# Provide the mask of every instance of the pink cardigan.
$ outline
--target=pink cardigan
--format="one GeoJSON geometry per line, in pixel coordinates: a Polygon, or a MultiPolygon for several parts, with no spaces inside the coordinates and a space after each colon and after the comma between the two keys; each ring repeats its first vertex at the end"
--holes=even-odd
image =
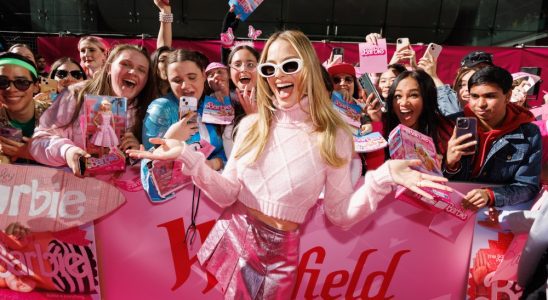
{"type": "MultiPolygon", "coordinates": [[[[256,121],[257,115],[248,116],[240,122],[239,134],[236,138],[233,150],[222,175],[214,171],[205,164],[205,157],[200,153],[194,152],[187,146],[179,158],[183,163],[183,172],[192,176],[195,183],[215,202],[222,207],[228,206],[238,200],[247,206],[256,209],[269,216],[302,224],[309,209],[314,206],[321,192],[325,188],[324,206],[327,217],[335,224],[342,227],[349,227],[363,219],[375,211],[379,201],[392,191],[393,181],[386,163],[375,171],[367,172],[364,185],[354,192],[350,177],[350,163],[337,169],[326,164],[321,157],[318,145],[318,136],[314,131],[309,116],[298,104],[287,110],[278,109],[270,129],[269,139],[263,153],[256,162],[249,164],[251,153],[237,159],[234,156],[251,125],[256,121]]],[[[337,153],[349,161],[352,155],[352,138],[341,130],[336,136],[337,153]]],[[[302,107],[308,107],[306,97],[301,103],[302,107]]]]}

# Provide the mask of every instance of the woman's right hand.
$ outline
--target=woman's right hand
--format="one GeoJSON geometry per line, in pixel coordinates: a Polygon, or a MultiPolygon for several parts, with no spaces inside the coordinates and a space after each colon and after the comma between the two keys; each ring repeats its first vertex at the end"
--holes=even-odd
{"type": "Polygon", "coordinates": [[[162,160],[174,160],[178,158],[186,147],[186,143],[175,139],[150,138],[149,141],[153,144],[159,145],[153,152],[145,151],[141,145],[141,150],[127,150],[126,153],[132,158],[139,159],[162,160]]]}
{"type": "Polygon", "coordinates": [[[476,151],[465,151],[468,149],[476,145],[478,141],[465,142],[469,139],[472,138],[472,134],[470,133],[457,137],[456,130],[455,126],[452,136],[448,142],[446,158],[446,169],[455,169],[455,167],[460,160],[462,156],[467,155],[473,155],[476,151]]]}
{"type": "Polygon", "coordinates": [[[68,166],[72,171],[75,176],[79,177],[83,177],[83,173],[82,175],[80,168],[80,163],[79,161],[81,157],[85,157],[88,158],[92,156],[87,153],[87,152],[76,146],[72,146],[66,151],[65,155],[65,159],[68,166]]]}
{"type": "Polygon", "coordinates": [[[366,37],[365,39],[367,43],[374,45],[377,45],[378,43],[377,41],[382,38],[381,34],[377,33],[369,33],[366,37]]]}

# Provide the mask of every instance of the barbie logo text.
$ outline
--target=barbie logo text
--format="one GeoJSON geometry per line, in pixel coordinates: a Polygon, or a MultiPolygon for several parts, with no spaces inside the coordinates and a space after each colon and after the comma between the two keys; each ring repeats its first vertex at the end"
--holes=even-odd
{"type": "Polygon", "coordinates": [[[362,56],[377,56],[384,55],[386,54],[386,50],[382,48],[378,47],[372,47],[374,48],[370,48],[362,49],[362,50],[360,54],[362,56]]]}
{"type": "Polygon", "coordinates": [[[238,2],[243,9],[245,13],[250,13],[254,10],[253,9],[248,2],[249,1],[243,0],[238,0],[238,2]]]}
{"type": "Polygon", "coordinates": [[[38,190],[38,180],[32,180],[30,186],[25,184],[10,186],[0,185],[0,213],[9,216],[20,216],[21,210],[28,209],[28,217],[38,217],[76,219],[82,216],[85,212],[85,208],[82,204],[86,202],[86,197],[84,193],[80,191],[72,190],[56,191],[38,190]]]}

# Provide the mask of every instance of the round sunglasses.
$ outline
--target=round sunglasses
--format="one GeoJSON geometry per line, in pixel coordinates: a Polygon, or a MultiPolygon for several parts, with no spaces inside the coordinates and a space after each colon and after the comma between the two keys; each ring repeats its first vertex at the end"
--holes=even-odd
{"type": "Polygon", "coordinates": [[[283,73],[289,75],[294,74],[300,71],[304,62],[298,58],[292,58],[284,61],[279,64],[269,63],[263,63],[258,65],[258,70],[259,74],[263,77],[271,77],[275,75],[276,69],[280,69],[283,73]]]}
{"type": "Polygon", "coordinates": [[[29,89],[29,88],[33,83],[33,81],[24,79],[20,79],[10,80],[4,77],[0,78],[0,90],[4,90],[8,89],[11,83],[13,83],[14,87],[21,91],[25,91],[29,89]]]}
{"type": "Polygon", "coordinates": [[[84,73],[78,70],[69,71],[65,70],[57,70],[55,73],[55,77],[62,79],[66,78],[69,74],[74,78],[78,80],[83,78],[84,77],[84,73]]]}

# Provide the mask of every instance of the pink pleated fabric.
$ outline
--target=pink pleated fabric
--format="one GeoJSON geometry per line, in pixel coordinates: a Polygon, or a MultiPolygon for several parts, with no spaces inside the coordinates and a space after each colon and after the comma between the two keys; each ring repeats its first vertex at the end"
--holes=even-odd
{"type": "Polygon", "coordinates": [[[225,299],[290,299],[295,281],[299,250],[299,230],[289,232],[276,229],[258,220],[248,213],[244,205],[238,201],[224,211],[205,241],[198,253],[198,259],[208,272],[215,276],[222,291],[225,295],[225,299]]]}

